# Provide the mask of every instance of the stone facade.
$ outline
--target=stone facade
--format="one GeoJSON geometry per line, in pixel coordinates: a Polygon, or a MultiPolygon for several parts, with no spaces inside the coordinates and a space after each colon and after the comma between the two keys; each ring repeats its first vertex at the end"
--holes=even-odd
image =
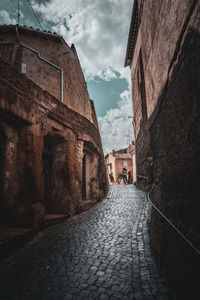
{"type": "Polygon", "coordinates": [[[118,150],[116,151],[114,150],[110,153],[105,156],[105,163],[106,163],[108,179],[110,184],[116,184],[121,177],[123,167],[127,169],[127,175],[128,183],[133,183],[133,167],[131,154],[129,153],[127,148],[124,149],[118,150]]]}
{"type": "MultiPolygon", "coordinates": [[[[198,200],[200,196],[199,188],[200,168],[199,159],[200,147],[200,109],[199,102],[200,92],[199,88],[200,68],[199,54],[200,40],[200,2],[195,0],[160,1],[146,0],[134,1],[134,5],[126,57],[125,66],[131,66],[136,143],[137,174],[148,176],[148,180],[139,181],[138,186],[148,188],[157,178],[159,183],[155,187],[150,196],[152,200],[158,207],[195,246],[200,250],[200,206],[198,200]]],[[[199,275],[199,256],[178,234],[165,220],[152,210],[150,233],[152,250],[157,262],[171,289],[173,299],[196,299],[198,284],[195,270],[199,275]]]]}
{"type": "MultiPolygon", "coordinates": [[[[14,227],[18,226],[27,227],[37,227],[43,224],[45,214],[63,214],[70,217],[93,205],[104,198],[107,192],[107,180],[101,141],[94,106],[88,95],[84,79],[75,50],[68,47],[62,38],[53,34],[48,34],[30,29],[29,34],[25,33],[23,42],[38,48],[42,55],[58,64],[61,59],[64,70],[64,91],[63,104],[60,99],[54,88],[55,73],[46,70],[52,66],[45,65],[35,54],[16,43],[16,33],[13,26],[2,26],[0,30],[0,40],[4,42],[0,47],[0,107],[0,213],[1,227],[14,227]],[[26,62],[27,72],[23,75],[16,66],[22,62],[26,62]],[[60,58],[60,53],[65,54],[66,48],[69,52],[66,60],[60,58]],[[44,51],[43,47],[46,42],[48,45],[44,51]],[[6,40],[9,44],[6,52],[6,40]],[[49,82],[47,88],[43,85],[49,82]],[[34,43],[30,42],[33,37],[34,43]],[[20,58],[16,57],[20,53],[20,58]]],[[[21,38],[24,30],[28,32],[29,28],[20,28],[21,38]]]]}
{"type": "Polygon", "coordinates": [[[132,161],[132,173],[133,183],[136,184],[137,177],[136,176],[136,164],[135,149],[135,144],[133,140],[131,146],[130,144],[127,150],[127,153],[131,155],[132,161]]]}
{"type": "Polygon", "coordinates": [[[74,44],[70,48],[61,35],[54,34],[20,26],[4,26],[0,26],[0,56],[15,68],[15,70],[26,75],[27,78],[31,80],[43,89],[60,100],[63,93],[62,102],[70,108],[84,116],[92,122],[91,105],[87,89],[87,86],[83,75],[74,44]],[[61,80],[63,82],[63,86],[61,89],[61,80]]]}

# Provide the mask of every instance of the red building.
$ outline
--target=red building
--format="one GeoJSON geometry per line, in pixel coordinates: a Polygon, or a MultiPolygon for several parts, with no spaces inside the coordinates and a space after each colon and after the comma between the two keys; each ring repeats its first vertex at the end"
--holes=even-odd
{"type": "Polygon", "coordinates": [[[0,174],[0,218],[2,226],[38,226],[43,223],[46,214],[63,214],[69,217],[93,205],[105,197],[107,190],[107,182],[100,136],[93,102],[89,98],[85,81],[74,45],[70,48],[62,37],[49,32],[43,32],[26,27],[10,25],[12,26],[0,26],[0,174]]]}

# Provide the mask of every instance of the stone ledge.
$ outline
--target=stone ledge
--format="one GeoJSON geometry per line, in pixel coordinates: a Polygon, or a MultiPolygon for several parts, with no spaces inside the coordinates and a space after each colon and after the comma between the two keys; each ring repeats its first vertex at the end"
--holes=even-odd
{"type": "Polygon", "coordinates": [[[45,227],[47,227],[58,223],[63,221],[68,218],[67,215],[59,214],[46,214],[44,218],[45,223],[45,227]]]}

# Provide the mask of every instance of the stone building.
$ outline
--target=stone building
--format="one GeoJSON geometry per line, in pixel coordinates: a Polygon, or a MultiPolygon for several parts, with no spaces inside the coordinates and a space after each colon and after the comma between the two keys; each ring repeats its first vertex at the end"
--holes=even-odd
{"type": "MultiPolygon", "coordinates": [[[[137,174],[147,176],[148,178],[137,178],[138,187],[147,188],[158,178],[158,183],[150,194],[150,198],[171,221],[192,243],[196,248],[200,250],[200,194],[199,190],[200,176],[200,90],[199,86],[200,74],[200,2],[196,0],[183,0],[171,1],[135,0],[134,3],[125,62],[125,66],[130,66],[131,70],[132,88],[135,127],[136,147],[137,174]]],[[[150,233],[152,251],[160,268],[166,279],[172,291],[173,299],[196,299],[195,292],[197,292],[198,284],[195,269],[199,275],[199,255],[156,211],[152,210],[150,233]]]]}
{"type": "Polygon", "coordinates": [[[133,177],[132,173],[133,169],[132,162],[132,158],[130,153],[128,153],[128,149],[126,147],[125,149],[117,150],[118,151],[113,150],[112,152],[107,154],[105,157],[105,163],[106,163],[108,179],[110,184],[116,184],[119,178],[121,178],[122,170],[124,168],[128,169],[127,170],[127,175],[128,183],[133,183],[133,177]]]}
{"type": "Polygon", "coordinates": [[[87,88],[76,51],[74,46],[69,47],[62,37],[54,33],[44,32],[21,26],[5,26],[0,26],[0,214],[1,226],[7,227],[16,226],[38,226],[43,223],[45,214],[63,214],[70,217],[91,206],[103,199],[107,192],[107,185],[105,165],[100,136],[93,102],[89,98],[87,88]]]}
{"type": "Polygon", "coordinates": [[[132,161],[132,175],[133,183],[136,184],[136,164],[135,149],[135,145],[134,141],[131,142],[133,143],[129,145],[127,151],[127,153],[131,155],[132,161]]]}

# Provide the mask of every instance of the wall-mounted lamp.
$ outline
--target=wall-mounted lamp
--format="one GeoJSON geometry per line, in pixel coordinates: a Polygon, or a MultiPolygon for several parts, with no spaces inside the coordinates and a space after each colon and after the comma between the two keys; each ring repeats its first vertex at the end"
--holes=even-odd
{"type": "Polygon", "coordinates": [[[152,156],[148,156],[147,159],[150,163],[151,162],[153,161],[153,157],[152,156]]]}

